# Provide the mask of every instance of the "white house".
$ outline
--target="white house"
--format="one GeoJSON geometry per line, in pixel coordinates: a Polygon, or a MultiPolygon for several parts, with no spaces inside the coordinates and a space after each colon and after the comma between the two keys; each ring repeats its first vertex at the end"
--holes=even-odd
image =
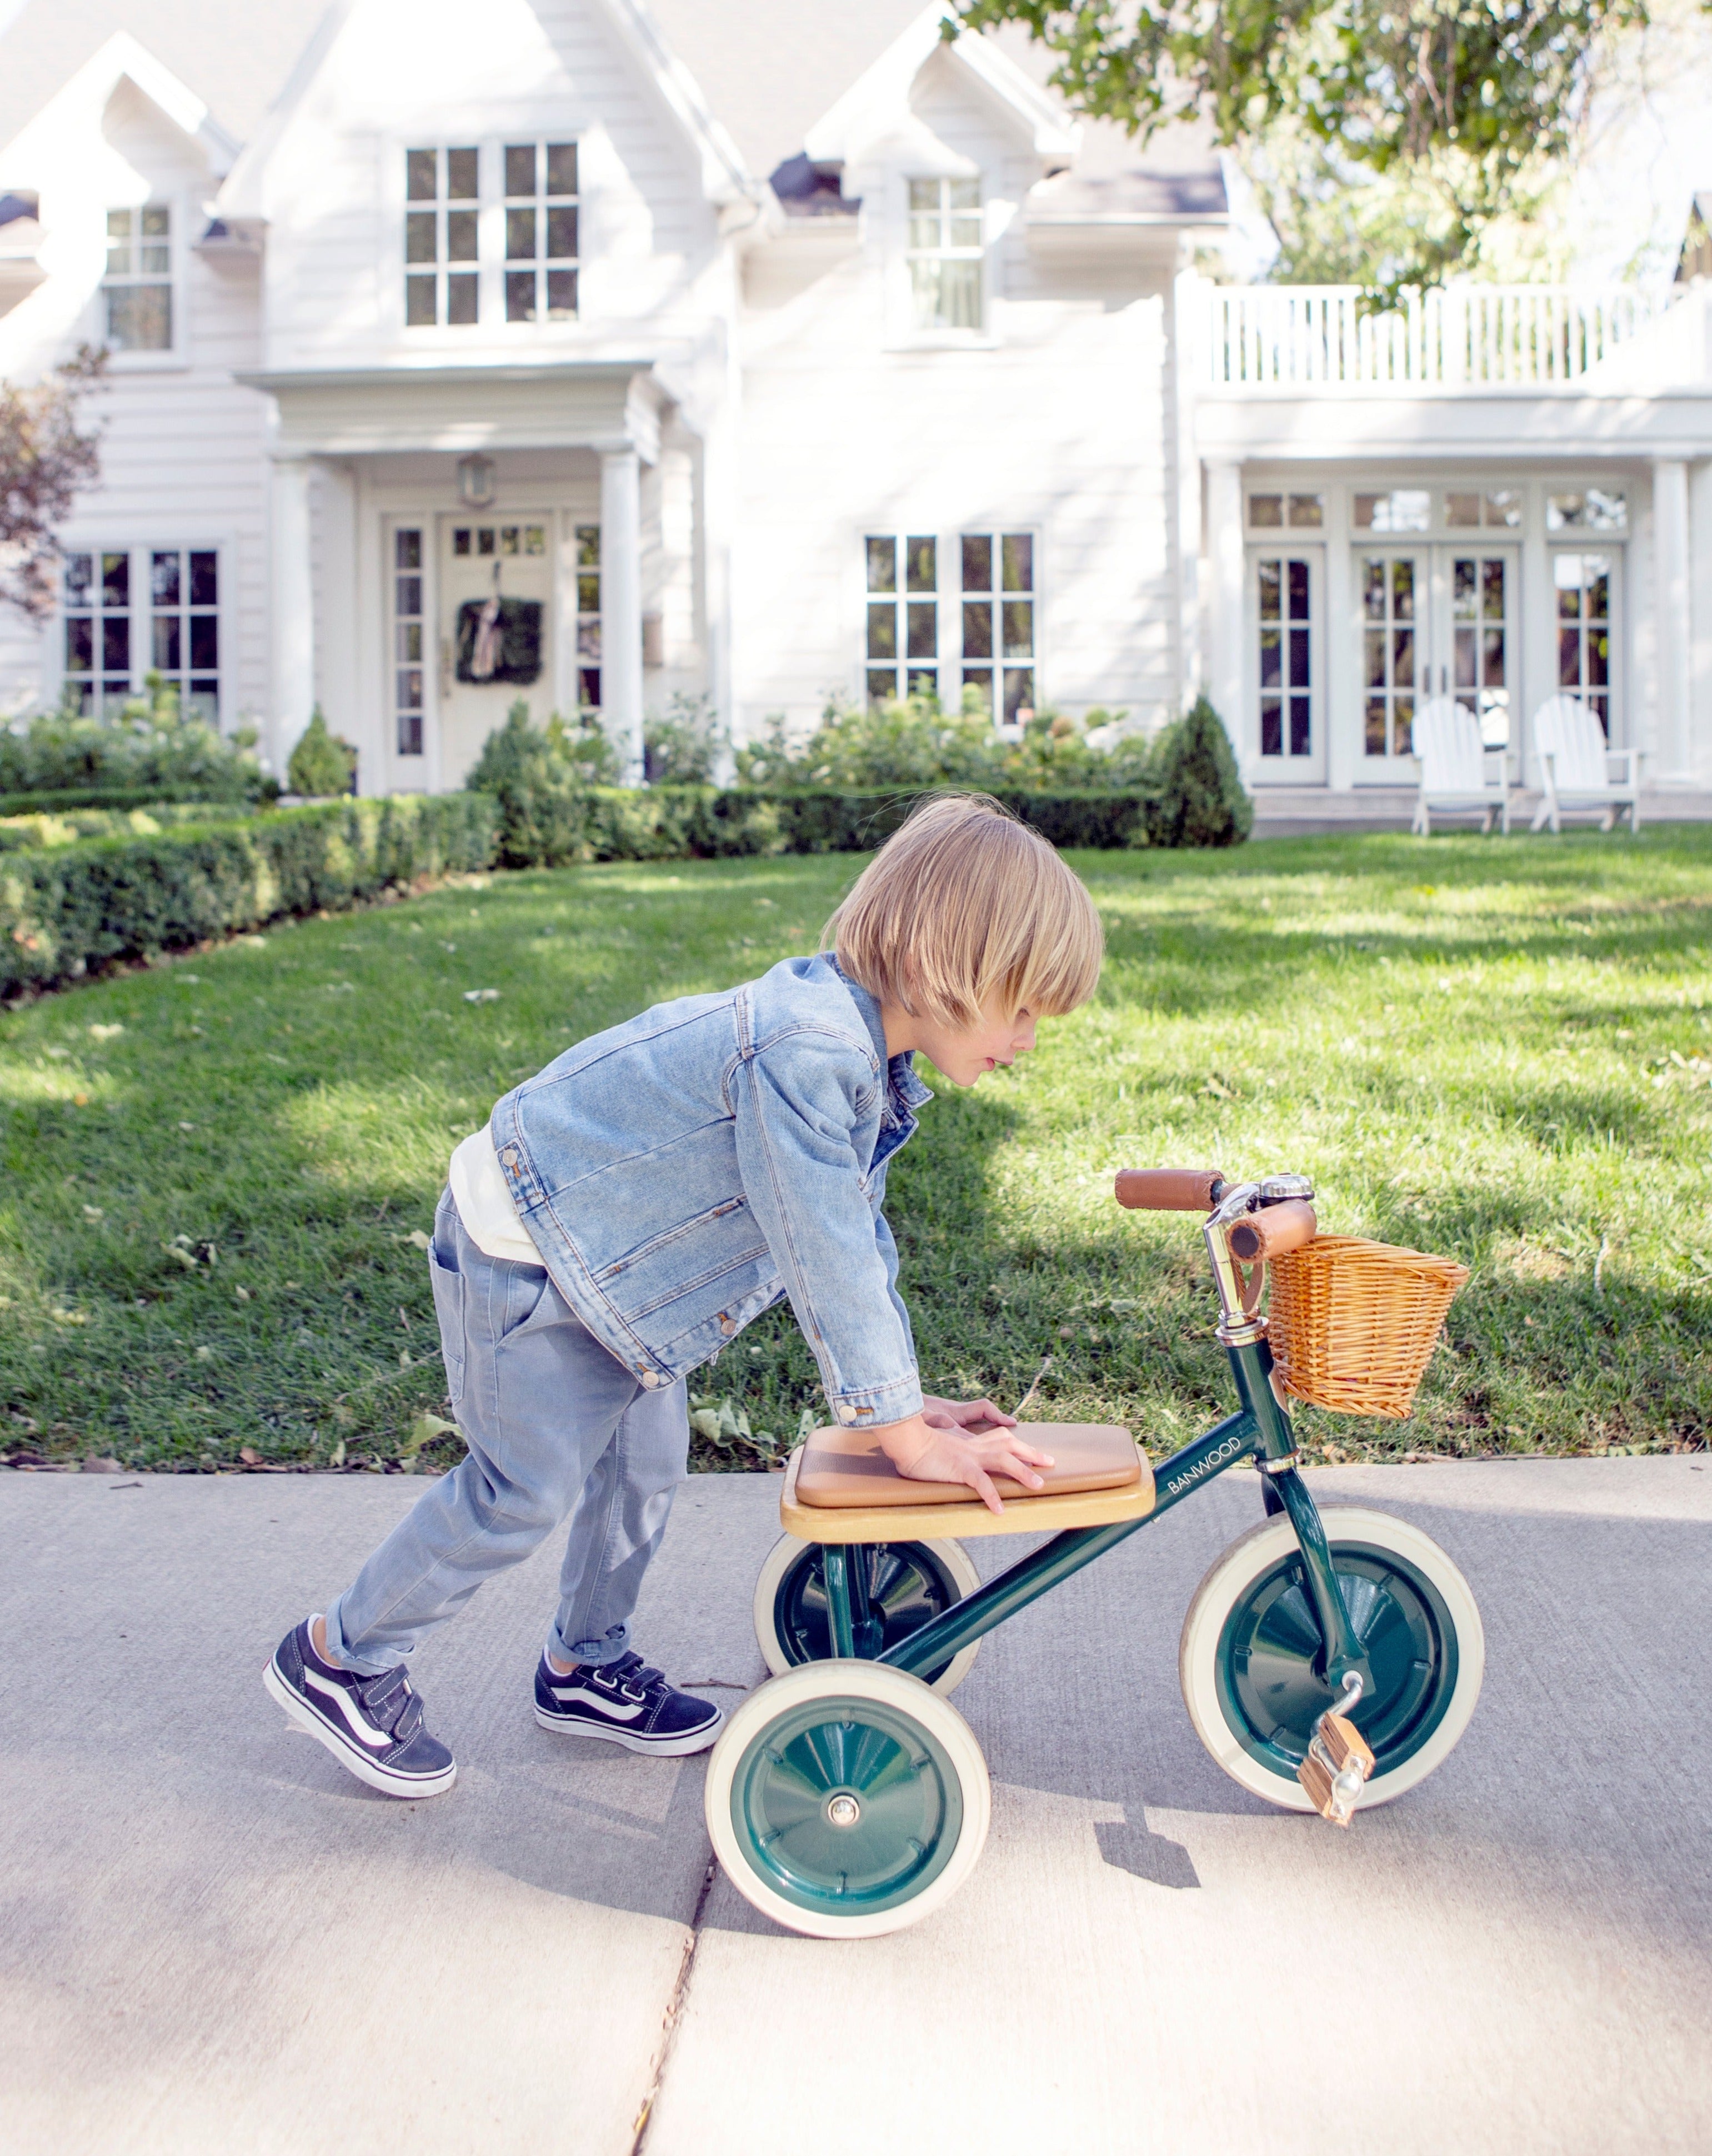
{"type": "Polygon", "coordinates": [[[1198,139],[1138,152],[1056,103],[1026,42],[940,35],[938,8],[902,0],[292,0],[213,20],[189,0],[27,1],[0,38],[0,375],[28,380],[85,341],[111,352],[102,479],[67,526],[61,607],[45,631],[0,609],[0,709],[113,702],[158,669],[227,725],[255,719],[279,764],[316,704],[358,748],[364,791],[454,786],[516,697],[540,716],[592,705],[633,755],[643,716],[678,690],[706,696],[737,733],[911,685],[986,698],[1000,724],[1038,705],[1161,717],[1204,687],[1273,817],[1396,815],[1414,780],[1408,729],[1416,701],[1447,688],[1478,708],[1488,741],[1528,755],[1529,714],[1564,686],[1597,708],[1615,744],[1639,747],[1654,810],[1699,813],[1712,785],[1712,395],[1704,289],[1483,288],[1432,295],[1405,318],[1362,319],[1354,293],[1211,283],[1192,266],[1232,228],[1221,163],[1198,139]]]}

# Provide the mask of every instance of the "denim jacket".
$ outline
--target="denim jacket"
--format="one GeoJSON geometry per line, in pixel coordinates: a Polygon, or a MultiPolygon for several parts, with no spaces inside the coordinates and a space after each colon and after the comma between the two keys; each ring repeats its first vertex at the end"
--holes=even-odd
{"type": "Polygon", "coordinates": [[[786,960],[733,991],[674,999],[578,1045],[497,1102],[491,1116],[494,1143],[515,1203],[552,1278],[590,1332],[650,1387],[671,1383],[713,1356],[784,1294],[815,1356],[832,1412],[846,1424],[889,1424],[918,1412],[922,1400],[909,1317],[897,1287],[897,1250],[881,1209],[889,1158],[918,1127],[914,1111],[932,1096],[905,1055],[887,1059],[879,1003],[825,955],[786,960]]]}

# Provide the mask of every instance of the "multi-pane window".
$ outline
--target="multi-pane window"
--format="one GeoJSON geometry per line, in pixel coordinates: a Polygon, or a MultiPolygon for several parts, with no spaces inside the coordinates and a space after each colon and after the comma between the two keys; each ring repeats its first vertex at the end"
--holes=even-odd
{"type": "Polygon", "coordinates": [[[1427,490],[1401,489],[1382,493],[1357,492],[1354,502],[1354,524],[1357,529],[1382,534],[1426,531],[1431,527],[1432,496],[1427,490]]]}
{"type": "Polygon", "coordinates": [[[573,320],[578,311],[578,207],[577,144],[572,142],[507,145],[503,151],[505,191],[505,311],[507,322],[573,320]]]}
{"type": "Polygon", "coordinates": [[[1449,529],[1516,529],[1522,524],[1523,504],[1520,489],[1503,489],[1447,492],[1444,500],[1444,522],[1449,529]]]}
{"type": "Polygon", "coordinates": [[[455,527],[452,550],[455,557],[497,557],[543,555],[545,552],[545,526],[540,524],[505,524],[455,527]]]}
{"type": "Polygon", "coordinates": [[[106,265],[102,282],[105,311],[105,342],[115,351],[169,351],[172,345],[172,311],[171,212],[167,205],[157,204],[108,211],[106,265]]]}
{"type": "Polygon", "coordinates": [[[131,691],[131,557],[127,552],[68,553],[63,565],[64,678],[85,714],[99,714],[106,704],[121,702],[131,691]]]}
{"type": "Polygon", "coordinates": [[[1419,632],[1423,625],[1417,607],[1425,593],[1417,595],[1417,563],[1413,555],[1375,554],[1360,559],[1363,631],[1364,747],[1368,757],[1402,757],[1411,753],[1412,725],[1422,656],[1419,632]]]}
{"type": "Polygon", "coordinates": [[[1561,552],[1553,554],[1558,634],[1558,678],[1560,690],[1576,696],[1596,713],[1608,740],[1611,736],[1611,701],[1612,559],[1608,554],[1561,552]]]}
{"type": "Polygon", "coordinates": [[[1458,553],[1450,561],[1452,641],[1452,685],[1458,701],[1475,710],[1481,721],[1483,746],[1501,749],[1509,744],[1510,696],[1508,681],[1507,592],[1509,564],[1504,555],[1467,556],[1458,553]]]}
{"type": "Polygon", "coordinates": [[[1320,529],[1324,522],[1324,496],[1318,493],[1292,493],[1265,492],[1251,494],[1248,498],[1249,523],[1254,529],[1320,529]]]}
{"type": "Polygon", "coordinates": [[[475,324],[478,317],[479,154],[476,147],[410,149],[406,151],[405,275],[405,321],[410,326],[475,324]]]}
{"type": "Polygon", "coordinates": [[[939,178],[909,180],[907,259],[911,282],[913,326],[918,331],[979,331],[983,322],[983,259],[980,187],[979,180],[939,178]]]}
{"type": "Polygon", "coordinates": [[[424,696],[424,631],[422,529],[417,527],[394,529],[393,590],[395,735],[398,755],[404,757],[422,756],[424,696]]]}
{"type": "Polygon", "coordinates": [[[601,706],[601,577],[600,531],[599,526],[578,526],[573,534],[576,550],[578,691],[580,706],[595,711],[601,706]]]}
{"type": "Polygon", "coordinates": [[[867,593],[866,634],[866,692],[871,704],[907,695],[938,695],[938,542],[933,536],[868,536],[865,541],[867,593]]]}
{"type": "Polygon", "coordinates": [[[1308,757],[1312,752],[1312,698],[1313,681],[1311,563],[1305,558],[1263,556],[1257,562],[1261,754],[1265,757],[1308,757]]]}
{"type": "Polygon", "coordinates": [[[1627,495],[1621,491],[1590,487],[1573,492],[1551,494],[1548,496],[1546,521],[1549,531],[1621,532],[1627,528],[1627,495]]]}
{"type": "Polygon", "coordinates": [[[1035,704],[1035,583],[1033,539],[1026,533],[960,535],[961,578],[962,685],[977,690],[989,713],[996,713],[1005,725],[1017,726],[1031,715],[1035,704]]]}
{"type": "Polygon", "coordinates": [[[218,557],[213,549],[156,549],[150,554],[151,669],[178,689],[182,709],[213,724],[218,721],[219,701],[218,557]]]}

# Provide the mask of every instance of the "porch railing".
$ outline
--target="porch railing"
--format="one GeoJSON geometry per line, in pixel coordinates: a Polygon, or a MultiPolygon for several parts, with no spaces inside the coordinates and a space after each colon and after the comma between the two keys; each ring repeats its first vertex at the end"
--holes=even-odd
{"type": "Polygon", "coordinates": [[[1585,288],[1537,285],[1467,285],[1409,294],[1395,311],[1362,311],[1360,288],[1336,286],[1209,287],[1208,377],[1214,388],[1315,389],[1339,385],[1393,385],[1428,388],[1566,383],[1585,377],[1663,314],[1673,295],[1629,287],[1585,288]]]}

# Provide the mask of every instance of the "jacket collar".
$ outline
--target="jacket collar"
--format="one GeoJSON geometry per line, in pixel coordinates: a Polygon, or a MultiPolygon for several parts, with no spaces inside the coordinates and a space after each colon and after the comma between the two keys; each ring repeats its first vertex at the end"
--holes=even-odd
{"type": "Polygon", "coordinates": [[[888,1055],[881,1003],[871,993],[850,977],[841,966],[834,952],[823,954],[827,964],[846,988],[866,1024],[880,1062],[887,1070],[887,1081],[882,1116],[882,1127],[904,1127],[913,1130],[913,1112],[933,1097],[931,1090],[916,1075],[912,1053],[888,1055]]]}

